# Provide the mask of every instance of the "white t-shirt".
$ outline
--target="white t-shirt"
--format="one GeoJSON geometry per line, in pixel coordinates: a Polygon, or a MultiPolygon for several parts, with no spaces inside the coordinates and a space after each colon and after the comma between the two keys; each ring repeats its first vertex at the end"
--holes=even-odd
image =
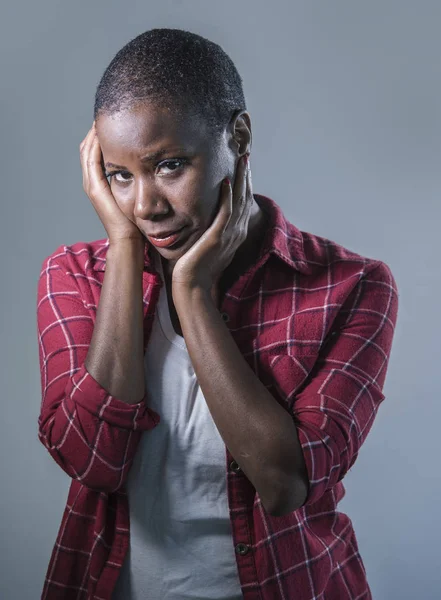
{"type": "MultiPolygon", "coordinates": [[[[227,497],[227,470],[225,445],[214,423],[200,388],[183,338],[175,333],[170,318],[165,284],[161,290],[152,330],[145,356],[145,375],[149,406],[160,414],[161,421],[153,430],[143,433],[127,481],[130,521],[130,546],[111,600],[242,600],[241,591],[234,549],[227,497]]],[[[153,252],[158,270],[163,280],[162,265],[157,253],[153,252]]]]}

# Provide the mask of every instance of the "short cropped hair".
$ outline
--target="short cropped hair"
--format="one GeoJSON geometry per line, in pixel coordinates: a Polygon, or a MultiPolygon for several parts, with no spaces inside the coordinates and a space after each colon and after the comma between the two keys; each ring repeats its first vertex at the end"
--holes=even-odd
{"type": "Polygon", "coordinates": [[[204,120],[209,131],[216,134],[224,129],[235,111],[247,110],[241,78],[233,62],[219,45],[195,33],[178,29],[156,28],[147,31],[137,36],[119,50],[106,69],[97,87],[94,108],[94,119],[101,114],[110,114],[132,108],[141,101],[150,101],[178,115],[190,115],[204,120]]]}

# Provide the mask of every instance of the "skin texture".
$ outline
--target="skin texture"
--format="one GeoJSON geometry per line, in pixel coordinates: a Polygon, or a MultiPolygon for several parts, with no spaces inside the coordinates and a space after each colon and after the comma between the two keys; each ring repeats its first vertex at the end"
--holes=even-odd
{"type": "Polygon", "coordinates": [[[249,152],[251,140],[250,120],[247,113],[237,114],[216,144],[205,132],[202,124],[189,119],[178,121],[149,104],[124,113],[98,118],[96,129],[83,143],[82,162],[85,187],[109,235],[110,244],[106,272],[93,335],[86,362],[87,369],[103,387],[123,401],[134,404],[140,401],[145,391],[142,346],[142,277],[144,236],[159,230],[171,230],[185,224],[189,229],[189,236],[179,249],[156,248],[167,268],[166,274],[173,287],[173,309],[180,324],[194,369],[214,422],[228,449],[255,488],[265,509],[273,516],[282,516],[300,507],[307,497],[308,479],[295,425],[290,414],[279,405],[258,378],[241,354],[227,326],[221,317],[213,290],[223,278],[234,280],[235,273],[248,263],[256,241],[263,235],[265,222],[260,208],[252,197],[250,176],[241,157],[249,152]],[[145,154],[154,152],[167,145],[168,152],[160,159],[188,158],[190,165],[173,173],[162,163],[141,161],[145,154]],[[124,169],[122,184],[112,178],[110,194],[99,160],[101,149],[107,172],[117,171],[107,163],[113,163],[124,169]],[[221,186],[225,176],[230,178],[232,186],[221,186]],[[186,152],[178,151],[176,145],[185,146],[186,152]]]}

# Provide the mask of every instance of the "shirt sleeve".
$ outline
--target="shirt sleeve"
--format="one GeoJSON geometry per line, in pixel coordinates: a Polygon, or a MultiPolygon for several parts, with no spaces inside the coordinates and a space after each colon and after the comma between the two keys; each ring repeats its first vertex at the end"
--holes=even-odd
{"type": "Polygon", "coordinates": [[[146,397],[138,404],[128,404],[110,394],[93,378],[84,365],[93,332],[94,320],[82,300],[73,275],[69,274],[49,256],[44,260],[38,283],[37,298],[37,325],[42,396],[38,425],[38,437],[53,458],[70,477],[93,489],[115,491],[123,485],[133,460],[142,432],[152,429],[159,421],[159,415],[147,406],[146,397]]]}
{"type": "Polygon", "coordinates": [[[375,263],[374,268],[362,277],[339,311],[328,340],[322,349],[309,381],[294,399],[292,411],[306,466],[309,482],[309,490],[304,505],[315,503],[328,490],[342,479],[355,462],[360,448],[370,431],[379,406],[385,397],[382,393],[398,310],[398,295],[395,281],[387,265],[375,263]]]}

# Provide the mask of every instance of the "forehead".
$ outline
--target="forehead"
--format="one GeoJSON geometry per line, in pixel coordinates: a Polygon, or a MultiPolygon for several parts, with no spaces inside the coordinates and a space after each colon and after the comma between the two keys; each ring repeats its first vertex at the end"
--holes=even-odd
{"type": "Polygon", "coordinates": [[[97,135],[103,152],[133,153],[154,151],[160,147],[177,147],[202,150],[209,144],[206,125],[201,119],[186,113],[180,114],[150,103],[143,103],[130,108],[107,115],[102,113],[96,120],[97,135]]]}

